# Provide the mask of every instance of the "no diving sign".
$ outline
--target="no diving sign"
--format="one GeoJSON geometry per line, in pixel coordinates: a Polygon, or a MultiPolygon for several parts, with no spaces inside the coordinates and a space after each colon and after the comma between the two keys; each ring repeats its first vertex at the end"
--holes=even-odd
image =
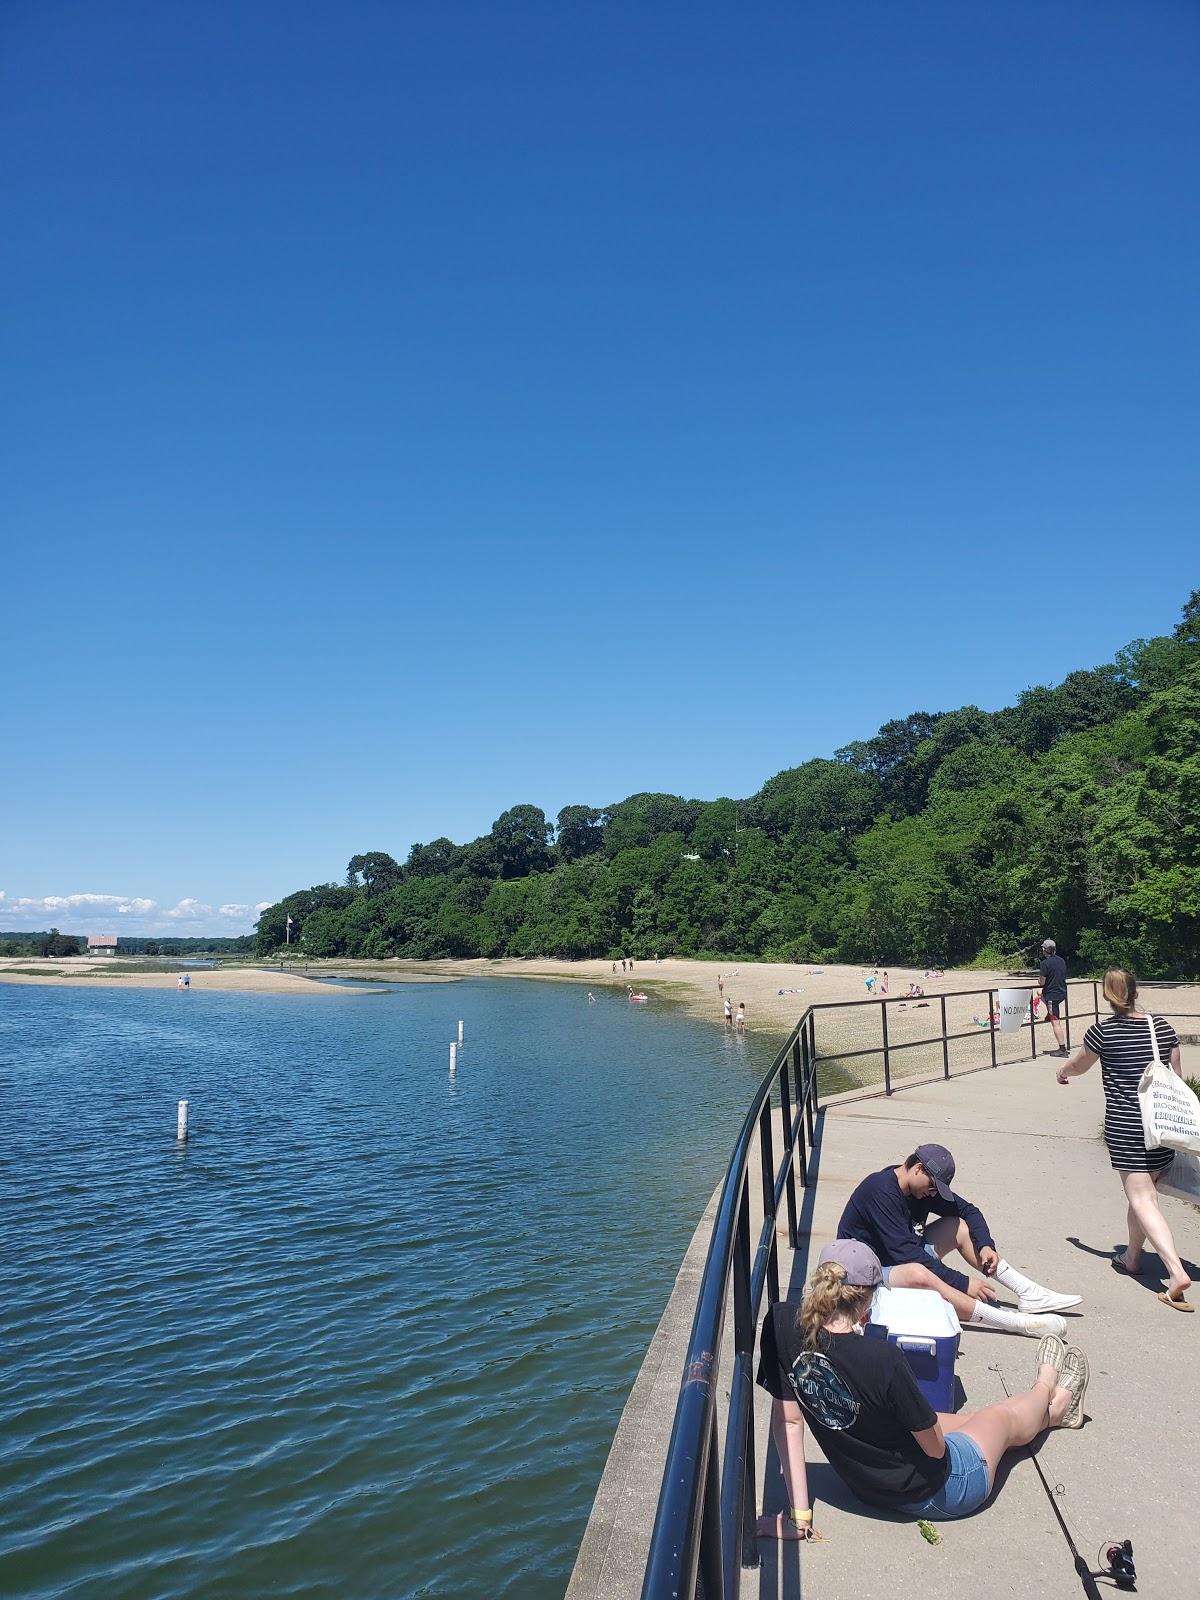
{"type": "Polygon", "coordinates": [[[1027,989],[1000,989],[999,994],[999,1028],[1001,1032],[1018,1032],[1029,1017],[1030,997],[1031,991],[1027,989]]]}

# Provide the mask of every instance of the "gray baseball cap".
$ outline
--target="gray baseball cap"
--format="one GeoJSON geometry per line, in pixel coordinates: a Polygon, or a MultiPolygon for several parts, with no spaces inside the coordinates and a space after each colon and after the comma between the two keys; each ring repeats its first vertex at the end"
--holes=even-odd
{"type": "Polygon", "coordinates": [[[846,1273],[846,1282],[852,1286],[876,1288],[883,1282],[882,1268],[878,1257],[870,1247],[861,1241],[850,1239],[839,1239],[825,1246],[820,1253],[817,1266],[833,1263],[842,1266],[846,1273]]]}
{"type": "Polygon", "coordinates": [[[955,1162],[949,1150],[939,1144],[929,1143],[917,1147],[915,1154],[935,1183],[938,1193],[944,1201],[953,1199],[951,1186],[955,1173],[955,1162]]]}

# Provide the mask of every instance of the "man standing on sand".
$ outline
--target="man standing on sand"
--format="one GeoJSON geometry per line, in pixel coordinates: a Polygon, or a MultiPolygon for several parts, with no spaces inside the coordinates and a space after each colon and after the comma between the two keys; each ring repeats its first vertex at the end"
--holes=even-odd
{"type": "Polygon", "coordinates": [[[1082,1296],[1057,1294],[1030,1280],[999,1256],[985,1219],[979,1209],[949,1188],[955,1172],[954,1158],[946,1148],[933,1143],[920,1145],[901,1165],[885,1168],[863,1180],[852,1194],[838,1225],[838,1238],[856,1239],[870,1246],[883,1264],[885,1285],[934,1290],[953,1306],[961,1322],[1039,1337],[1066,1334],[1066,1324],[1057,1312],[1080,1304],[1082,1296]],[[994,1305],[997,1293],[989,1278],[1017,1295],[1017,1309],[994,1305]],[[974,1271],[970,1276],[946,1266],[943,1258],[956,1250],[974,1271]],[[939,1219],[926,1226],[930,1212],[939,1219]]]}
{"type": "Polygon", "coordinates": [[[1047,938],[1042,944],[1042,960],[1040,964],[1041,996],[1046,1015],[1054,1033],[1057,1048],[1045,1054],[1063,1057],[1068,1056],[1064,1027],[1060,1017],[1060,1008],[1068,999],[1066,962],[1057,954],[1055,940],[1047,938]]]}

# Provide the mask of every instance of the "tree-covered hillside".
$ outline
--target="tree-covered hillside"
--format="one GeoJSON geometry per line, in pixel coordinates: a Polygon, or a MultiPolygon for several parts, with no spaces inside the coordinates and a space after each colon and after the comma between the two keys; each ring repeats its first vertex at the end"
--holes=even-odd
{"type": "Polygon", "coordinates": [[[413,846],[404,864],[377,850],[350,859],[345,882],[297,891],[264,912],[258,924],[257,949],[264,955],[284,945],[286,918],[293,918],[292,938],[309,956],[402,957],[677,955],[924,964],[1006,959],[1048,933],[1089,966],[1121,961],[1150,976],[1200,972],[1200,591],[1195,591],[1174,634],[1132,642],[1110,663],[1022,693],[1016,705],[991,714],[973,706],[890,721],[873,737],[774,775],[749,799],[690,800],[667,794],[638,794],[608,807],[567,806],[552,825],[534,804],[504,811],[487,835],[460,846],[445,838],[413,846]]]}

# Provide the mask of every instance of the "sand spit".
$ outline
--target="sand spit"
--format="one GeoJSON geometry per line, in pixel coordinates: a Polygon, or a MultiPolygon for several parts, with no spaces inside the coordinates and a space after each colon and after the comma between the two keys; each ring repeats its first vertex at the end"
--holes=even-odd
{"type": "MultiPolygon", "coordinates": [[[[608,960],[502,959],[429,961],[316,961],[290,964],[285,970],[266,965],[192,970],[192,988],[261,993],[324,994],[369,993],[379,983],[441,983],[476,978],[516,978],[573,983],[600,993],[625,994],[629,988],[678,1005],[690,1016],[721,1024],[723,999],[745,1004],[747,1031],[783,1038],[809,1004],[861,1001],[870,997],[866,984],[874,969],[858,966],[731,961],[725,964],[677,958],[640,961],[626,974],[608,960]],[[351,990],[313,981],[334,976],[363,981],[363,987],[351,990]]],[[[31,958],[0,958],[0,982],[132,988],[175,988],[178,969],[119,972],[105,971],[105,964],[84,958],[38,961],[31,958]]],[[[927,977],[922,968],[888,968],[888,999],[903,999],[911,983],[921,984],[927,996],[1029,983],[1034,979],[999,971],[948,969],[941,978],[927,977]]],[[[1144,991],[1146,1007],[1172,1013],[1200,1013],[1200,984],[1144,991]]]]}

